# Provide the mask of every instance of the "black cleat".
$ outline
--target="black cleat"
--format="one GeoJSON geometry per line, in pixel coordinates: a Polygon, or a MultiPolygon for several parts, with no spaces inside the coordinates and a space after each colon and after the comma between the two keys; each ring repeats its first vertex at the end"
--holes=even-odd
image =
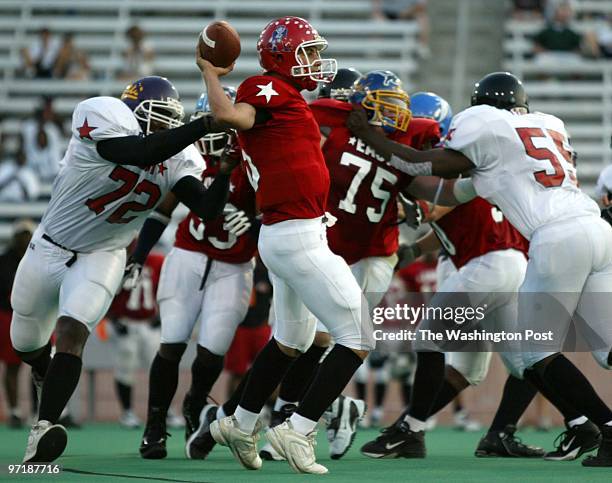
{"type": "Polygon", "coordinates": [[[191,392],[187,392],[182,407],[182,411],[185,421],[185,441],[187,441],[198,428],[200,424],[200,414],[204,404],[196,404],[191,396],[191,392]]]}
{"type": "Polygon", "coordinates": [[[373,441],[371,441],[362,446],[361,453],[372,458],[424,458],[426,455],[426,449],[423,431],[416,432],[411,430],[407,422],[402,420],[382,430],[382,434],[373,441]]]}
{"type": "Polygon", "coordinates": [[[588,467],[612,467],[612,426],[603,426],[601,429],[601,433],[602,439],[596,455],[591,455],[587,457],[582,461],[582,465],[588,467]]]}
{"type": "MultiPolygon", "coordinates": [[[[298,405],[292,404],[286,404],[281,407],[279,411],[272,411],[270,425],[269,427],[271,428],[283,423],[286,420],[296,411],[298,405]]],[[[280,456],[268,441],[262,448],[259,453],[260,457],[264,460],[271,461],[279,461],[284,459],[281,455],[280,456]]]]}
{"type": "Polygon", "coordinates": [[[554,440],[555,450],[545,454],[544,459],[551,461],[569,461],[574,460],[583,454],[598,448],[602,439],[601,433],[597,426],[590,421],[586,421],[585,423],[568,428],[554,440]]]}
{"type": "Polygon", "coordinates": [[[210,404],[207,404],[202,410],[199,416],[199,424],[195,431],[190,436],[185,445],[185,453],[188,459],[205,459],[216,444],[210,432],[210,425],[216,418],[218,406],[210,404]]]}
{"type": "Polygon", "coordinates": [[[167,455],[166,444],[166,440],[169,435],[166,430],[166,415],[164,411],[164,414],[158,413],[154,413],[150,414],[147,422],[141,444],[139,450],[142,458],[147,459],[164,459],[167,455]]]}
{"type": "Polygon", "coordinates": [[[489,432],[481,438],[475,452],[475,457],[508,457],[531,458],[541,458],[545,453],[544,449],[539,447],[523,444],[519,438],[515,436],[516,426],[512,425],[507,425],[503,432],[489,432]]]}

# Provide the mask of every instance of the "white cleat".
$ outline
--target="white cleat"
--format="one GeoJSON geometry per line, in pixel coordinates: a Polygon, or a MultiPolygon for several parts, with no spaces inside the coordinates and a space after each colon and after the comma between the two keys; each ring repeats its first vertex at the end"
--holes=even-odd
{"type": "Polygon", "coordinates": [[[45,420],[36,423],[32,428],[29,435],[26,450],[23,461],[23,463],[43,462],[51,462],[60,457],[67,445],[67,433],[65,428],[61,425],[57,424],[53,424],[45,420]]]}
{"type": "Polygon", "coordinates": [[[245,468],[253,470],[261,469],[262,461],[258,453],[257,442],[259,438],[259,432],[261,428],[259,421],[252,434],[247,433],[239,429],[235,416],[229,416],[217,421],[212,422],[210,426],[210,432],[214,440],[219,444],[229,447],[235,457],[245,468]]]}
{"type": "Polygon", "coordinates": [[[286,459],[279,454],[269,442],[267,442],[260,451],[259,454],[262,460],[273,461],[282,461],[286,459]]]}
{"type": "Polygon", "coordinates": [[[315,456],[316,430],[307,435],[303,435],[294,430],[289,420],[283,423],[270,429],[266,433],[266,437],[274,449],[283,457],[288,461],[293,470],[299,473],[321,474],[325,474],[329,471],[325,466],[318,464],[315,456]]]}
{"type": "Polygon", "coordinates": [[[322,417],[326,420],[327,438],[329,442],[330,453],[331,459],[339,459],[347,453],[355,438],[357,429],[358,422],[363,419],[367,408],[365,401],[340,395],[332,404],[322,417]]]}
{"type": "Polygon", "coordinates": [[[185,423],[184,424],[184,419],[180,416],[178,415],[170,408],[167,413],[166,422],[167,427],[175,429],[179,429],[184,427],[185,423]]]}
{"type": "Polygon", "coordinates": [[[128,410],[123,412],[119,420],[119,424],[123,427],[130,429],[134,429],[138,428],[142,425],[142,421],[138,417],[132,410],[128,410]]]}

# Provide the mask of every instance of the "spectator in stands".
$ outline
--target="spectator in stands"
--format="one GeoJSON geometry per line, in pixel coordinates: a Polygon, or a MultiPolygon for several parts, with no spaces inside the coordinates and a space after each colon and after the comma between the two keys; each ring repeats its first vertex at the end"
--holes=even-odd
{"type": "Polygon", "coordinates": [[[546,0],[513,0],[513,16],[518,19],[538,18],[543,17],[546,0]]]}
{"type": "Polygon", "coordinates": [[[8,426],[12,428],[20,428],[24,422],[18,405],[18,377],[21,361],[13,349],[10,342],[10,327],[12,315],[12,310],[10,304],[10,296],[13,282],[18,265],[27,248],[35,228],[34,224],[29,220],[22,220],[15,223],[13,227],[13,234],[6,250],[0,256],[0,296],[0,360],[5,366],[5,372],[3,384],[9,409],[8,426]]]}
{"type": "Polygon", "coordinates": [[[62,43],[54,67],[54,77],[62,79],[77,80],[85,80],[89,78],[90,74],[90,66],[86,55],[82,50],[78,49],[74,43],[72,33],[64,33],[62,43]]]}
{"type": "MultiPolygon", "coordinates": [[[[581,34],[577,32],[572,28],[571,24],[573,17],[573,11],[569,2],[561,2],[555,6],[551,19],[547,23],[544,29],[537,33],[534,39],[535,44],[534,51],[536,54],[536,60],[542,63],[552,62],[555,63],[576,61],[580,59],[581,49],[583,41],[581,34]]],[[[594,53],[592,52],[587,52],[589,47],[585,46],[585,53],[594,53]]]]}
{"type": "Polygon", "coordinates": [[[39,32],[39,37],[27,48],[22,48],[21,51],[24,73],[26,76],[38,78],[48,78],[52,77],[55,64],[60,48],[60,44],[59,39],[52,37],[49,28],[43,27],[39,32]]]}
{"type": "Polygon", "coordinates": [[[612,13],[606,16],[607,23],[594,31],[587,32],[585,35],[585,41],[588,45],[590,49],[594,52],[596,57],[612,58],[612,13]]]}
{"type": "Polygon", "coordinates": [[[427,0],[373,0],[373,10],[372,14],[373,18],[381,20],[415,20],[419,26],[419,55],[426,57],[430,56],[429,41],[429,32],[430,34],[429,20],[427,12],[427,0]]]}
{"type": "Polygon", "coordinates": [[[2,143],[0,143],[0,202],[22,202],[34,200],[38,197],[39,191],[39,182],[34,172],[26,166],[24,153],[20,150],[14,157],[5,156],[2,152],[2,143]]]}
{"type": "Polygon", "coordinates": [[[123,54],[125,62],[125,66],[119,75],[123,78],[133,79],[153,74],[153,62],[155,55],[152,47],[145,39],[145,32],[139,27],[134,25],[127,29],[125,35],[129,44],[123,54]]]}
{"type": "Polygon", "coordinates": [[[21,132],[21,150],[25,154],[27,166],[35,172],[41,181],[47,183],[53,181],[59,170],[59,165],[62,155],[62,134],[55,121],[52,107],[45,101],[42,107],[37,109],[33,118],[23,122],[21,132]]]}

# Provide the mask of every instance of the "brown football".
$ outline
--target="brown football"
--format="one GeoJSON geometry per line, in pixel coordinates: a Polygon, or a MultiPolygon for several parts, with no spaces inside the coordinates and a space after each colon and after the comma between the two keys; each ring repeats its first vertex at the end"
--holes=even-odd
{"type": "Polygon", "coordinates": [[[198,40],[198,44],[201,56],[217,67],[228,67],[237,59],[240,54],[241,50],[240,38],[236,30],[227,21],[214,21],[206,26],[202,31],[198,40]]]}

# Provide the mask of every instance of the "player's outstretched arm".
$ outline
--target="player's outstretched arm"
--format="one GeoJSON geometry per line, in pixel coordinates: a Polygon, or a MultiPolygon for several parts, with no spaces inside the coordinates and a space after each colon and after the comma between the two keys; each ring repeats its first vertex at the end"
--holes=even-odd
{"type": "Polygon", "coordinates": [[[196,48],[196,62],[202,73],[203,79],[207,87],[207,92],[209,104],[215,119],[221,126],[232,128],[239,130],[248,130],[254,126],[256,119],[256,109],[248,103],[234,103],[229,99],[224,91],[219,78],[228,73],[233,69],[233,65],[226,68],[217,67],[201,57],[199,48],[196,48]]]}
{"type": "Polygon", "coordinates": [[[170,192],[147,218],[144,223],[140,231],[135,249],[128,263],[134,262],[143,266],[148,255],[152,249],[160,239],[171,218],[173,212],[178,204],[178,200],[174,194],[170,192]]]}
{"type": "Polygon", "coordinates": [[[97,142],[96,147],[98,154],[105,159],[116,164],[146,167],[161,163],[169,159],[206,134],[225,131],[225,128],[220,127],[211,116],[203,116],[180,127],[156,132],[146,136],[128,136],[102,140],[97,142]]]}
{"type": "Polygon", "coordinates": [[[471,178],[462,178],[454,180],[445,180],[438,177],[428,176],[418,176],[410,183],[405,192],[418,199],[423,199],[431,202],[436,205],[451,206],[466,203],[477,196],[471,178]]]}
{"type": "Polygon", "coordinates": [[[365,142],[397,169],[412,176],[424,176],[433,175],[445,178],[454,178],[474,168],[474,164],[460,152],[443,148],[420,151],[405,145],[391,140],[371,127],[368,123],[367,115],[362,108],[352,110],[347,119],[347,126],[354,134],[365,142]]]}

